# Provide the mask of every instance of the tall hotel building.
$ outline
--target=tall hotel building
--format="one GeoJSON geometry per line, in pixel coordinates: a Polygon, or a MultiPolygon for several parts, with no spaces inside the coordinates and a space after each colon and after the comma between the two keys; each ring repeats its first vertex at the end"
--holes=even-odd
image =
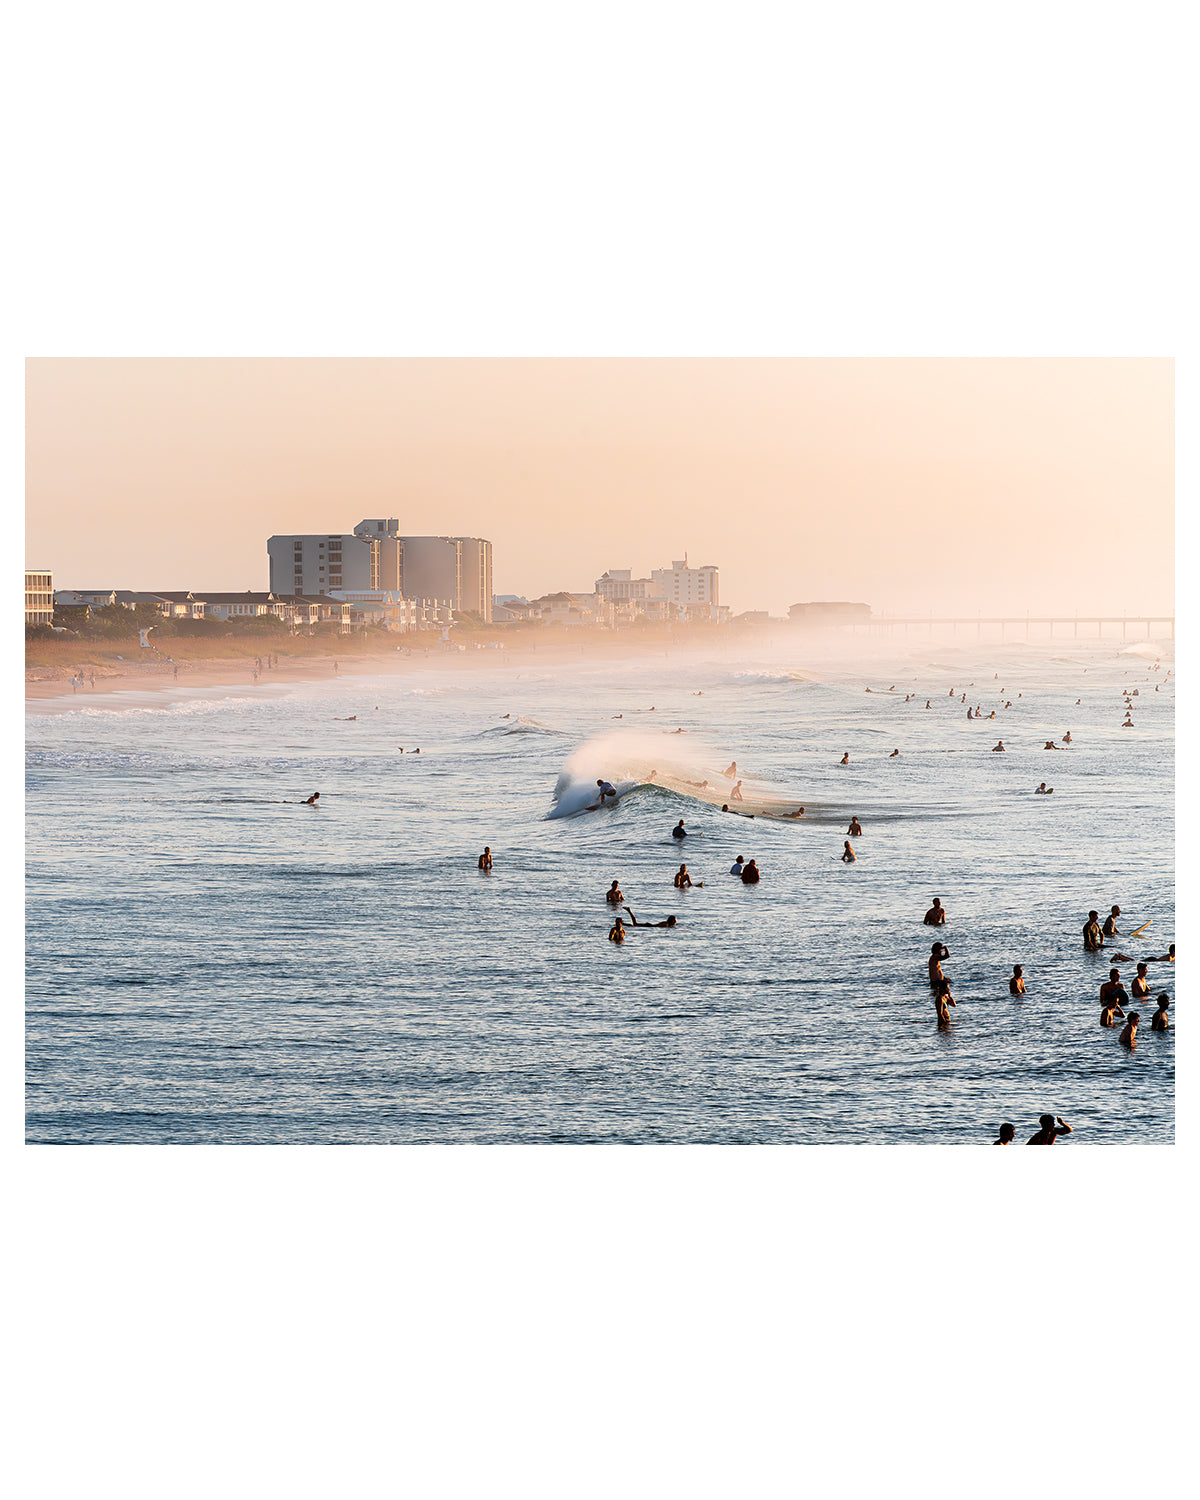
{"type": "Polygon", "coordinates": [[[400,537],[397,518],[362,520],[350,534],[272,536],[268,541],[269,586],[272,593],[310,596],[320,593],[387,591],[401,594],[407,599],[448,601],[456,611],[472,611],[490,623],[492,616],[492,546],[488,540],[459,537],[400,537]]]}

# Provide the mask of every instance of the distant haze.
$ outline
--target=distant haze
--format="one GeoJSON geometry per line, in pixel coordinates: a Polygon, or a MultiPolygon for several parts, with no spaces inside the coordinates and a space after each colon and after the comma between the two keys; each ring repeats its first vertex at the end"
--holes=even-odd
{"type": "Polygon", "coordinates": [[[558,588],[586,593],[606,568],[631,567],[636,578],[677,558],[719,566],[722,603],[782,615],[797,600],[856,600],[893,613],[1173,612],[1173,361],[1162,359],[628,359],[33,360],[27,364],[27,565],[53,568],[56,587],[266,589],[266,540],[271,533],[348,531],[363,517],[399,517],[402,533],[480,535],[494,542],[494,589],[533,597],[558,588]]]}

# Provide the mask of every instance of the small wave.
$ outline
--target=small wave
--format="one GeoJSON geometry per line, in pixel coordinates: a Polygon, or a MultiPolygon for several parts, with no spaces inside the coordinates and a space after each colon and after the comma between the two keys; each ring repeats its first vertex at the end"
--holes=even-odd
{"type": "Polygon", "coordinates": [[[781,672],[777,669],[753,669],[733,674],[729,680],[733,682],[760,685],[786,684],[795,682],[812,683],[822,680],[814,674],[798,670],[786,670],[781,672]]]}
{"type": "Polygon", "coordinates": [[[516,735],[543,734],[561,737],[566,733],[543,723],[530,716],[519,715],[516,719],[503,721],[490,726],[481,732],[482,735],[516,735]]]}

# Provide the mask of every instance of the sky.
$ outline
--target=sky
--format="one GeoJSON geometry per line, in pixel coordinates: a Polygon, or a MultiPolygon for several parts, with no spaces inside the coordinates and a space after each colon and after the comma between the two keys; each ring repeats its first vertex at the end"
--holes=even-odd
{"type": "Polygon", "coordinates": [[[1161,613],[1174,611],[1174,362],[1168,359],[85,359],[34,359],[26,362],[26,566],[52,569],[56,588],[260,590],[268,586],[266,539],[274,533],[350,531],[361,518],[397,516],[402,533],[476,535],[492,540],[496,593],[588,592],[606,568],[631,568],[637,578],[678,558],[719,567],[721,603],[783,615],[795,601],[858,600],[890,614],[1161,613]]]}

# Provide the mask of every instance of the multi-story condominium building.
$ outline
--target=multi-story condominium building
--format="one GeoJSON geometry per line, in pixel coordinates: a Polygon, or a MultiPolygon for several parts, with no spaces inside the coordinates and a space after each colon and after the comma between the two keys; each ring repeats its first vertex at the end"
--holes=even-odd
{"type": "Polygon", "coordinates": [[[697,568],[688,567],[686,557],[681,561],[673,561],[669,569],[652,570],[651,577],[656,586],[656,597],[664,598],[677,605],[684,606],[695,604],[716,606],[719,602],[719,571],[717,567],[708,565],[697,568]]]}
{"type": "Polygon", "coordinates": [[[370,589],[378,587],[378,549],[370,539],[352,534],[273,535],[268,541],[269,591],[278,596],[312,596],[342,589],[370,589]]]}
{"type": "Polygon", "coordinates": [[[276,594],[308,595],[318,592],[344,593],[395,592],[411,599],[448,600],[455,611],[473,611],[486,620],[491,620],[492,546],[487,540],[465,537],[401,537],[398,518],[371,518],[360,521],[351,534],[278,535],[268,539],[269,587],[276,594]]]}
{"type": "Polygon", "coordinates": [[[669,569],[652,570],[649,578],[634,579],[630,569],[611,569],[595,582],[596,592],[614,605],[643,600],[665,600],[682,608],[691,605],[719,605],[719,569],[714,566],[690,568],[685,557],[682,561],[673,561],[669,569]]]}
{"type": "Polygon", "coordinates": [[[43,570],[25,570],[25,624],[52,624],[54,605],[53,577],[51,572],[43,570]]]}
{"type": "Polygon", "coordinates": [[[623,604],[632,600],[642,600],[653,597],[658,597],[655,585],[650,578],[633,579],[631,569],[610,569],[600,578],[595,581],[595,592],[601,597],[613,604],[623,604]]]}
{"type": "Polygon", "coordinates": [[[412,598],[450,599],[456,612],[468,611],[477,614],[486,622],[492,621],[492,544],[487,540],[469,537],[431,536],[422,537],[404,536],[399,539],[402,545],[401,579],[404,596],[412,598]]]}

